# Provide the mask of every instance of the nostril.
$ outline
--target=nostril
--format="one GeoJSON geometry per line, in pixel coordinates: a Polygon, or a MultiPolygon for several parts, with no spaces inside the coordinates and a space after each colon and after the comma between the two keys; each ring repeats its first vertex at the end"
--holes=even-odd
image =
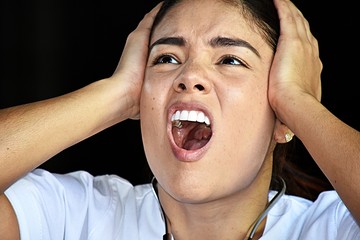
{"type": "Polygon", "coordinates": [[[200,84],[196,84],[195,87],[196,88],[200,91],[203,91],[205,88],[200,84]]]}
{"type": "MultiPolygon", "coordinates": [[[[205,87],[201,84],[196,84],[192,87],[194,88],[189,88],[189,90],[192,89],[192,91],[204,91],[205,89],[205,87]]],[[[187,86],[183,83],[179,83],[178,86],[178,90],[184,91],[188,90],[187,86]]]]}
{"type": "Polygon", "coordinates": [[[182,90],[186,90],[186,87],[184,83],[181,83],[177,86],[182,90]]]}

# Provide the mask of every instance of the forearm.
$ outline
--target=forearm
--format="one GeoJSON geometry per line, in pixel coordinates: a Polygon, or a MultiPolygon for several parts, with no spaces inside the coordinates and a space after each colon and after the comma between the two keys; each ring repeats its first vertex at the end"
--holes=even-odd
{"type": "Polygon", "coordinates": [[[303,143],[313,158],[317,163],[341,197],[345,203],[360,223],[360,210],[358,207],[360,204],[360,188],[358,183],[360,182],[360,132],[347,125],[335,116],[314,98],[308,97],[304,97],[292,102],[292,106],[283,111],[282,117],[287,125],[303,143]]]}
{"type": "Polygon", "coordinates": [[[84,139],[89,137],[106,128],[114,124],[127,118],[128,114],[129,104],[126,100],[125,94],[121,95],[111,81],[103,80],[89,85],[74,92],[54,98],[29,104],[18,106],[0,111],[0,173],[0,191],[2,192],[12,183],[24,174],[38,166],[53,156],[66,148],[71,146],[84,139]]]}

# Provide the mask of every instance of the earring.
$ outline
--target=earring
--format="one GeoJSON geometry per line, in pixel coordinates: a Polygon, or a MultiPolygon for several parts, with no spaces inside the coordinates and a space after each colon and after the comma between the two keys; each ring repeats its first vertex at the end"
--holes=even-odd
{"type": "Polygon", "coordinates": [[[285,140],[286,142],[290,142],[292,140],[293,136],[294,135],[288,132],[286,133],[285,134],[285,140]]]}

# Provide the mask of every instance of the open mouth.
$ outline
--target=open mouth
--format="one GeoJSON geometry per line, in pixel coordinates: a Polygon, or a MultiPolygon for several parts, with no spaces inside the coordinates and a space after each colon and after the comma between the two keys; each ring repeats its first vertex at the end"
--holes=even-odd
{"type": "Polygon", "coordinates": [[[180,148],[188,150],[194,150],[199,149],[206,145],[209,141],[212,135],[212,131],[210,121],[208,117],[202,111],[188,110],[178,110],[173,114],[171,118],[172,124],[172,133],[175,144],[180,148]]]}

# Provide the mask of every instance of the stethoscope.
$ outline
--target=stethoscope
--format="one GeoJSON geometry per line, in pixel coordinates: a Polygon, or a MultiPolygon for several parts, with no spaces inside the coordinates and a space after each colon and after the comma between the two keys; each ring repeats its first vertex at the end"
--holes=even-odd
{"type": "MultiPolygon", "coordinates": [[[[259,226],[262,221],[267,215],[272,208],[285,193],[286,189],[286,184],[283,178],[279,177],[280,181],[282,185],[282,189],[276,193],[276,194],[270,201],[264,210],[255,221],[251,228],[248,235],[247,240],[252,240],[259,226]]],[[[165,213],[162,207],[159,199],[156,185],[157,181],[155,177],[153,177],[151,182],[152,186],[152,190],[161,208],[162,215],[165,225],[165,233],[163,236],[163,240],[174,240],[173,236],[172,235],[169,231],[168,225],[165,217],[165,213]]]]}

